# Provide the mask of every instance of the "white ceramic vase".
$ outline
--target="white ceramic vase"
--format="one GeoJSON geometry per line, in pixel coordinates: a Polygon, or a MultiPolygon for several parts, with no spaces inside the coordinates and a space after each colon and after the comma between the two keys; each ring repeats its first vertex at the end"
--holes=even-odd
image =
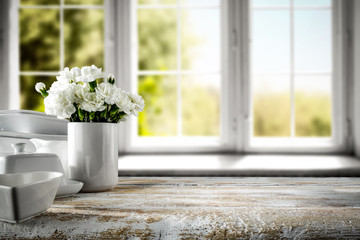
{"type": "Polygon", "coordinates": [[[69,122],[68,125],[68,165],[70,174],[70,178],[83,182],[84,185],[81,191],[84,192],[96,192],[109,190],[116,186],[118,181],[118,125],[114,123],[103,123],[69,122]]]}

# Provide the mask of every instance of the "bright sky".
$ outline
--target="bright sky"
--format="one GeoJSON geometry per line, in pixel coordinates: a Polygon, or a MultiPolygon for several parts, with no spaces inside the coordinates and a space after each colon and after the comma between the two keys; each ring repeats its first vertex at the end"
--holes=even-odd
{"type": "MultiPolygon", "coordinates": [[[[294,23],[291,27],[290,20],[290,11],[286,9],[278,10],[274,10],[254,9],[252,17],[252,72],[256,74],[254,87],[256,91],[281,91],[288,90],[290,86],[290,80],[289,76],[275,76],[269,77],[268,73],[291,72],[291,28],[293,28],[294,37],[293,41],[294,65],[294,72],[299,73],[329,73],[329,75],[317,75],[295,76],[295,88],[301,90],[331,92],[331,81],[330,74],[332,70],[332,44],[331,13],[331,9],[295,9],[294,14],[294,23]]],[[[330,6],[330,0],[294,0],[294,6],[330,6]]],[[[290,0],[253,0],[253,6],[275,6],[282,5],[289,6],[290,0]]]]}

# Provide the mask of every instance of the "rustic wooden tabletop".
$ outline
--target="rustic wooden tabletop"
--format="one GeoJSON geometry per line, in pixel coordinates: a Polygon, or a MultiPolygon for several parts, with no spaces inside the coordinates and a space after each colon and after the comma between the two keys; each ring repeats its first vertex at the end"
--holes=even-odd
{"type": "Polygon", "coordinates": [[[79,193],[72,197],[55,200],[51,208],[37,217],[18,224],[0,222],[0,238],[53,239],[105,238],[116,239],[280,239],[320,239],[360,239],[360,178],[318,178],[244,177],[120,177],[118,186],[112,191],[99,193],[79,193]]]}

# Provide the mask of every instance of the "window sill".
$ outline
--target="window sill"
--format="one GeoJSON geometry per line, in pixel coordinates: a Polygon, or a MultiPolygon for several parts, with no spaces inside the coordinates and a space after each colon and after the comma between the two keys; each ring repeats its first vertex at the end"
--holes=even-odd
{"type": "Polygon", "coordinates": [[[150,154],[148,155],[127,155],[119,157],[119,176],[217,176],[262,176],[266,177],[270,176],[319,177],[360,177],[360,161],[356,158],[352,156],[340,155],[232,155],[228,154],[204,155],[174,155],[150,154]]]}

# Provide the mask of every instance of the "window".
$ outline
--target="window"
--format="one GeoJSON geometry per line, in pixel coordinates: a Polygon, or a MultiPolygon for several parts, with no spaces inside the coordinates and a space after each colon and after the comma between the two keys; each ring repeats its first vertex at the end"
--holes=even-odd
{"type": "Polygon", "coordinates": [[[120,77],[120,87],[142,94],[146,102],[145,111],[128,123],[122,125],[122,149],[127,152],[177,151],[182,152],[237,151],[281,151],[322,152],[341,151],[345,149],[345,119],[342,65],[343,54],[341,0],[258,0],[236,1],[214,0],[140,0],[136,1],[82,0],[21,0],[18,7],[19,35],[19,78],[21,94],[20,107],[26,109],[43,110],[41,97],[33,91],[34,82],[41,81],[50,84],[59,70],[66,66],[70,67],[95,64],[120,77]]]}
{"type": "Polygon", "coordinates": [[[336,98],[335,88],[341,80],[333,76],[339,69],[334,68],[333,55],[336,44],[333,32],[333,8],[332,1],[328,0],[309,1],[305,0],[283,0],[279,1],[253,0],[251,7],[251,84],[252,122],[250,138],[250,145],[255,146],[301,146],[322,145],[334,146],[334,142],[339,138],[340,130],[334,126],[341,114],[334,114],[337,110],[334,101],[342,101],[336,98]]]}
{"type": "Polygon", "coordinates": [[[40,111],[44,111],[43,100],[41,95],[37,94],[34,88],[35,83],[40,81],[50,86],[58,72],[65,67],[81,66],[94,64],[99,67],[104,67],[104,5],[102,0],[53,0],[49,1],[31,0],[20,0],[18,13],[19,29],[19,68],[20,108],[40,111]]]}
{"type": "Polygon", "coordinates": [[[134,88],[144,97],[146,104],[145,111],[139,114],[137,128],[132,132],[135,136],[133,145],[148,145],[148,141],[162,145],[188,145],[188,141],[193,141],[193,144],[199,145],[216,144],[222,135],[221,122],[221,96],[222,92],[221,41],[221,1],[217,0],[203,1],[160,1],[140,0],[134,5],[137,24],[137,29],[134,37],[137,41],[137,47],[134,52],[137,57],[137,64],[135,72],[134,88]]]}

